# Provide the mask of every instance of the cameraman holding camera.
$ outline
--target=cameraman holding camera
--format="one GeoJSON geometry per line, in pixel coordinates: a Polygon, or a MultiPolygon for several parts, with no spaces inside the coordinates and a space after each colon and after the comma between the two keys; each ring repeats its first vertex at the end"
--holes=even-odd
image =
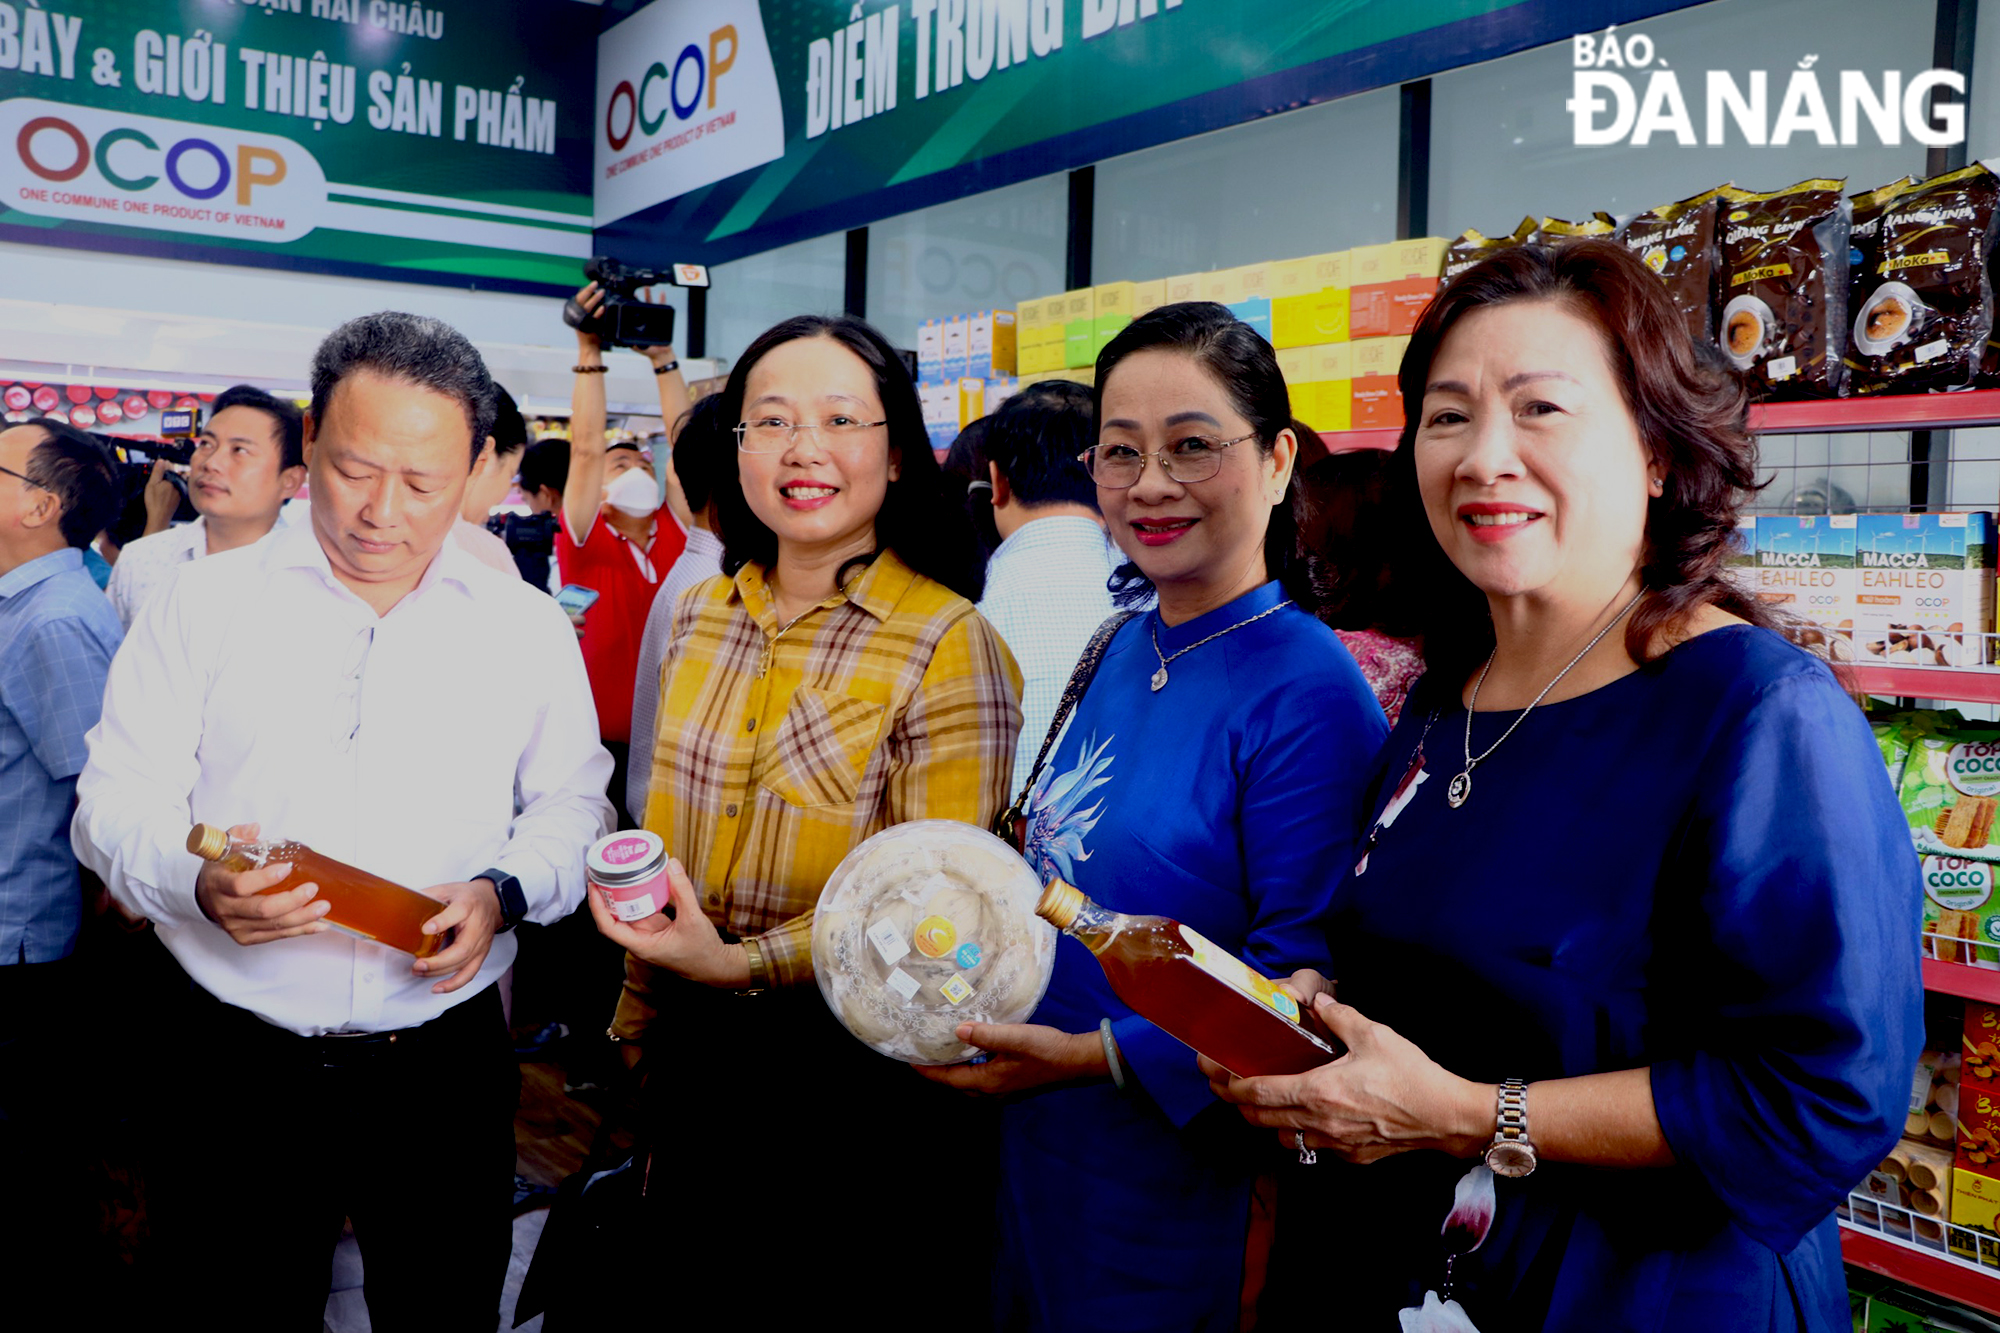
{"type": "Polygon", "coordinates": [[[297,492],[306,477],[302,451],[303,415],[295,404],[248,385],[236,385],[218,395],[193,450],[187,495],[200,517],[178,528],[164,526],[178,494],[163,475],[164,463],[156,462],[146,487],[147,534],[123,547],[113,568],[107,591],[123,626],[129,628],[145,604],[185,562],[262,541],[273,530],[286,499],[297,492]]]}

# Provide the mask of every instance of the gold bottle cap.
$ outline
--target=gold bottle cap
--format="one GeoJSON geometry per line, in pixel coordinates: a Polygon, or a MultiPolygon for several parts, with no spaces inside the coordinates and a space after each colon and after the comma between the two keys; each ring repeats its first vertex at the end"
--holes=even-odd
{"type": "Polygon", "coordinates": [[[1059,929],[1066,929],[1076,918],[1087,900],[1081,891],[1058,878],[1051,880],[1045,889],[1036,909],[1037,914],[1059,929]]]}
{"type": "Polygon", "coordinates": [[[229,842],[226,830],[208,824],[196,824],[191,830],[187,842],[189,852],[211,862],[221,860],[228,850],[229,842]]]}

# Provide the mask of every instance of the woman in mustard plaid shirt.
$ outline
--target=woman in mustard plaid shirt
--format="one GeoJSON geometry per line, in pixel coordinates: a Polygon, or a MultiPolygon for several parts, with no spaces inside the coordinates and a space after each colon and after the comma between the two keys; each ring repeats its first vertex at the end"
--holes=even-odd
{"type": "MultiPolygon", "coordinates": [[[[627,977],[611,1035],[648,1053],[647,1099],[652,1135],[648,1219],[671,1264],[706,1260],[667,1296],[633,1293],[656,1312],[733,1327],[780,1312],[819,1313],[850,1293],[907,1291],[929,1279],[962,1286],[965,1254],[990,1254],[992,1147],[984,1112],[854,1041],[828,1012],[812,979],[811,911],[830,873],[853,846],[893,823],[939,817],[985,827],[1004,805],[1019,721],[1020,674],[1004,643],[974,609],[980,575],[964,511],[943,504],[915,389],[898,355],[871,326],[850,317],[797,317],[768,330],[743,354],[724,390],[723,419],[738,423],[737,482],[717,486],[726,574],[687,591],[676,606],[663,665],[646,826],[667,841],[675,914],[624,925],[590,895],[599,929],[628,950],[627,977]],[[750,1241],[783,1222],[790,1242],[750,1241]]],[[[983,1319],[984,1292],[963,1302],[966,1315],[983,1319]]]]}

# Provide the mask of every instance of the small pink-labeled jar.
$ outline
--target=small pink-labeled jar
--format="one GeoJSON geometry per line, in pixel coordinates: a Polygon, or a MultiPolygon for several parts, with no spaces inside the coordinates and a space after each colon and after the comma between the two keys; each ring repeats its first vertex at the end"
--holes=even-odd
{"type": "Polygon", "coordinates": [[[628,830],[603,837],[590,848],[586,859],[588,880],[591,886],[602,891],[612,914],[622,922],[634,922],[664,911],[672,915],[667,869],[668,855],[664,840],[647,830],[628,830]]]}

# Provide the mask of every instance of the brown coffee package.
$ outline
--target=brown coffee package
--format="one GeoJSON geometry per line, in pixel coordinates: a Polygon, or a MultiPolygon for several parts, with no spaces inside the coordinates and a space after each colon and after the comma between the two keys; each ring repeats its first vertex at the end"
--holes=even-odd
{"type": "Polygon", "coordinates": [[[1599,210],[1583,221],[1574,222],[1548,217],[1540,219],[1535,239],[1546,244],[1553,244],[1565,239],[1577,237],[1608,237],[1615,231],[1616,222],[1608,215],[1599,210]]]}
{"type": "Polygon", "coordinates": [[[1446,248],[1441,280],[1447,284],[1463,272],[1490,255],[1535,240],[1538,229],[1536,218],[1525,218],[1511,235],[1490,238],[1470,228],[1446,248]]]}
{"type": "Polygon", "coordinates": [[[1692,338],[1701,343],[1714,342],[1714,289],[1718,263],[1717,224],[1726,185],[1681,201],[1649,209],[1622,223],[1615,237],[1663,280],[1675,309],[1683,315],[1692,338]]]}
{"type": "Polygon", "coordinates": [[[1965,388],[1975,381],[1994,322],[1994,296],[1988,262],[2000,213],[2000,178],[1983,165],[1977,165],[1906,186],[1883,200],[1860,195],[1854,202],[1857,231],[1864,219],[1864,206],[1873,213],[1874,234],[1852,247],[1861,259],[1851,287],[1852,328],[1846,360],[1851,392],[1858,395],[1965,388]]]}
{"type": "Polygon", "coordinates": [[[1724,196],[1720,243],[1722,278],[1719,288],[1718,343],[1725,356],[1748,377],[1754,395],[1774,399],[1838,397],[1842,391],[1847,323],[1849,215],[1843,180],[1815,179],[1763,195],[1730,190],[1724,196]]]}

